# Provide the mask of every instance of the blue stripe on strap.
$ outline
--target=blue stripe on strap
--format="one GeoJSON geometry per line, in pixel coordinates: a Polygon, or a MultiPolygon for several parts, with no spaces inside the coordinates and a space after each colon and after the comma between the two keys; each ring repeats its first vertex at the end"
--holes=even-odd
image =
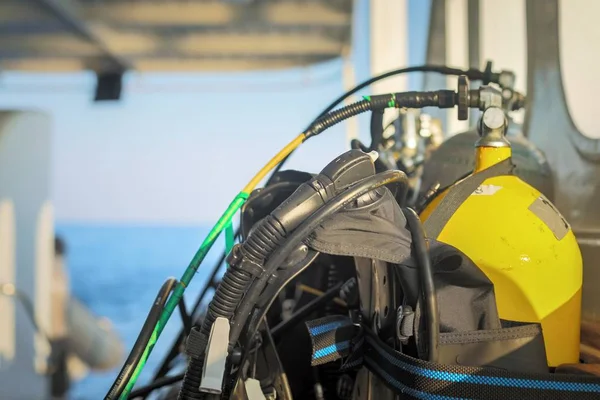
{"type": "Polygon", "coordinates": [[[349,324],[348,320],[339,320],[333,322],[327,323],[323,325],[318,325],[309,329],[311,336],[316,336],[333,330],[343,326],[351,325],[351,321],[349,324]]]}
{"type": "Polygon", "coordinates": [[[379,366],[374,363],[367,361],[369,365],[370,369],[374,370],[390,384],[400,391],[402,393],[421,400],[469,400],[467,399],[433,394],[417,390],[408,386],[407,386],[386,372],[379,366]]]}
{"type": "Polygon", "coordinates": [[[512,387],[526,389],[538,389],[564,391],[600,393],[600,384],[571,382],[547,380],[540,380],[504,377],[497,377],[440,371],[421,367],[406,363],[396,358],[389,354],[374,341],[370,340],[374,349],[388,361],[398,367],[414,375],[417,375],[431,379],[451,382],[484,385],[490,385],[506,387],[512,387]]]}
{"type": "Polygon", "coordinates": [[[348,339],[347,341],[343,341],[338,343],[334,343],[334,344],[318,350],[314,353],[313,359],[317,359],[325,357],[340,351],[347,350],[350,346],[350,342],[348,339]]]}

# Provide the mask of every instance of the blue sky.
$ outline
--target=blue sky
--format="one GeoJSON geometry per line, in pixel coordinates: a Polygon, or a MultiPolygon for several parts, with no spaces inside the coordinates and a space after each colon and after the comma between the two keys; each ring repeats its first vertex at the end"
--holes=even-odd
{"type": "MultiPolygon", "coordinates": [[[[7,109],[38,109],[52,114],[54,135],[52,185],[57,221],[143,223],[202,223],[214,221],[249,178],[282,146],[303,129],[329,102],[342,93],[341,61],[336,60],[325,64],[294,70],[228,74],[131,74],[127,76],[123,99],[114,103],[92,103],[94,81],[91,74],[30,74],[8,73],[0,75],[0,107],[7,109]]],[[[347,148],[343,123],[307,142],[290,161],[289,167],[316,172],[330,160],[347,148]]],[[[409,0],[409,65],[424,63],[427,32],[429,0],[409,0]]],[[[370,77],[368,36],[369,28],[367,0],[360,0],[356,15],[353,58],[358,82],[370,77]]],[[[369,137],[364,116],[361,120],[361,138],[369,137]]],[[[417,88],[422,77],[411,75],[410,86],[417,88]]],[[[389,38],[391,46],[405,38],[389,38]]]]}

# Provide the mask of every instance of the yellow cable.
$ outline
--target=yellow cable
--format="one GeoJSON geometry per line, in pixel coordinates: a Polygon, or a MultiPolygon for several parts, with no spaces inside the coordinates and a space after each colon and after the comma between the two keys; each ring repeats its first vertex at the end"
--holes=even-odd
{"type": "Polygon", "coordinates": [[[243,193],[249,194],[263,180],[268,173],[272,170],[284,159],[294,150],[302,144],[305,139],[305,135],[306,134],[302,133],[289,143],[266,164],[249,182],[242,190],[243,193]]]}
{"type": "MultiPolygon", "coordinates": [[[[316,296],[321,296],[325,294],[325,293],[317,289],[304,284],[298,284],[297,286],[300,290],[313,295],[316,296]]],[[[347,307],[347,303],[343,300],[337,297],[336,296],[333,300],[335,303],[345,307],[347,307]]]]}

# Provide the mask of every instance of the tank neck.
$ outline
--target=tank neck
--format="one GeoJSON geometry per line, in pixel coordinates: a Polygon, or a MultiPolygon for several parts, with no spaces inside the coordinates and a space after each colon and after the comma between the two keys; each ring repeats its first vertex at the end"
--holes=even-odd
{"type": "Polygon", "coordinates": [[[508,124],[506,116],[503,110],[498,107],[490,107],[484,111],[479,124],[479,130],[480,138],[475,145],[475,163],[474,172],[477,173],[490,167],[511,157],[512,153],[510,143],[505,136],[508,124]]]}
{"type": "Polygon", "coordinates": [[[474,173],[480,172],[490,167],[511,157],[512,153],[511,147],[489,147],[481,146],[476,148],[475,153],[475,160],[474,173]]]}

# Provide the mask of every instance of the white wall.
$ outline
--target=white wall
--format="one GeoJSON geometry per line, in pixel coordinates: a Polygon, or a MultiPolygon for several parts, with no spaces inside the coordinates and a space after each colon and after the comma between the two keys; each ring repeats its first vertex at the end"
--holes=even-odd
{"type": "MultiPolygon", "coordinates": [[[[50,178],[51,122],[48,116],[35,112],[19,112],[1,111],[0,116],[0,242],[0,280],[9,281],[29,297],[36,308],[36,320],[43,330],[49,331],[51,318],[50,297],[51,282],[49,274],[53,259],[53,232],[52,209],[50,202],[50,178]]],[[[11,298],[11,305],[5,297],[0,304],[2,311],[7,310],[7,314],[0,313],[0,353],[6,358],[0,370],[0,399],[46,400],[47,396],[47,379],[43,374],[49,350],[45,343],[36,338],[36,333],[22,305],[11,298]]]]}

